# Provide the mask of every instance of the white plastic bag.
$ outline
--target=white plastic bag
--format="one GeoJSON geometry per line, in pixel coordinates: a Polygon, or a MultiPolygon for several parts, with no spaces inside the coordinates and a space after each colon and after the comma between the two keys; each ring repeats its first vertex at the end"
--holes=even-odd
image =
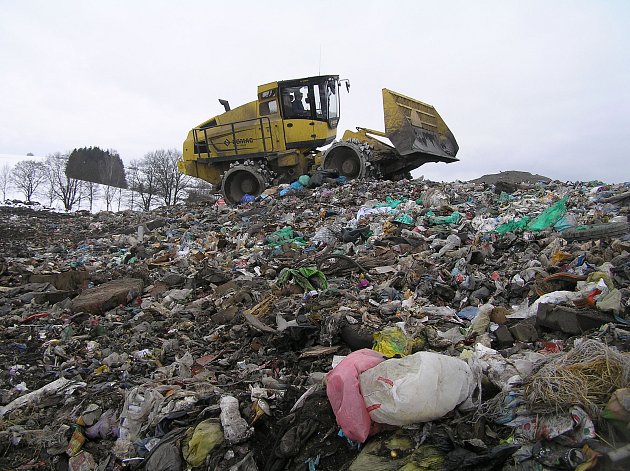
{"type": "Polygon", "coordinates": [[[360,374],[360,388],[371,419],[375,422],[399,426],[422,422],[426,422],[441,418],[463,402],[471,397],[477,384],[470,368],[467,363],[457,358],[430,352],[420,352],[400,359],[389,359],[360,374]]]}
{"type": "Polygon", "coordinates": [[[133,442],[148,428],[152,425],[159,412],[164,400],[164,398],[158,390],[145,386],[136,386],[129,391],[126,396],[119,420],[119,436],[115,443],[113,450],[114,454],[119,458],[126,458],[134,456],[134,447],[133,442]]]}
{"type": "Polygon", "coordinates": [[[538,313],[538,304],[561,304],[576,300],[582,296],[579,292],[563,291],[556,291],[544,294],[537,299],[531,306],[524,305],[526,306],[521,307],[513,313],[506,316],[509,319],[521,319],[533,317],[538,313]]]}

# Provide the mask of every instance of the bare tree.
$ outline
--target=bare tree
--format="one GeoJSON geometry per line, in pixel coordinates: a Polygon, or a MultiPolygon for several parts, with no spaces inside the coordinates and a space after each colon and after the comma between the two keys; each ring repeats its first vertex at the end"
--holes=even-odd
{"type": "Polygon", "coordinates": [[[118,188],[117,195],[116,194],[117,207],[117,211],[120,212],[121,204],[123,197],[122,188],[118,188]]]}
{"type": "Polygon", "coordinates": [[[9,190],[11,182],[11,166],[8,164],[4,164],[0,170],[0,191],[2,191],[2,200],[5,201],[7,196],[7,191],[9,190]]]}
{"type": "Polygon", "coordinates": [[[66,174],[66,168],[68,161],[68,156],[58,152],[48,156],[45,163],[47,175],[51,193],[62,202],[65,210],[69,211],[77,204],[81,196],[82,186],[80,180],[68,177],[66,174]]]}
{"type": "Polygon", "coordinates": [[[57,196],[54,189],[53,185],[52,185],[48,182],[44,189],[40,190],[40,194],[48,199],[48,207],[52,208],[53,204],[57,199],[57,196]]]}
{"type": "Polygon", "coordinates": [[[31,202],[31,199],[39,187],[46,179],[46,175],[44,163],[32,160],[18,162],[11,172],[11,178],[15,188],[24,194],[27,202],[31,202]]]}
{"type": "Polygon", "coordinates": [[[109,211],[111,210],[113,201],[116,194],[116,188],[105,184],[104,189],[104,195],[106,203],[106,210],[109,211]]]}
{"type": "Polygon", "coordinates": [[[157,190],[156,183],[156,171],[147,154],[142,160],[132,162],[131,170],[128,175],[132,191],[136,192],[140,198],[139,204],[143,210],[148,211],[151,207],[155,195],[157,190]]]}
{"type": "Polygon", "coordinates": [[[177,163],[182,155],[175,149],[169,150],[158,150],[147,154],[145,158],[155,170],[156,184],[157,193],[166,206],[171,206],[183,199],[183,194],[185,190],[190,184],[191,178],[179,172],[177,163]]]}
{"type": "Polygon", "coordinates": [[[89,211],[92,213],[94,200],[98,197],[99,192],[100,188],[99,184],[93,182],[83,181],[83,193],[87,199],[89,204],[89,211]]]}
{"type": "Polygon", "coordinates": [[[129,186],[128,199],[129,205],[129,209],[134,210],[138,202],[136,198],[136,191],[134,188],[134,184],[138,179],[138,173],[139,171],[136,165],[132,164],[132,165],[126,168],[126,178],[129,186]]]}

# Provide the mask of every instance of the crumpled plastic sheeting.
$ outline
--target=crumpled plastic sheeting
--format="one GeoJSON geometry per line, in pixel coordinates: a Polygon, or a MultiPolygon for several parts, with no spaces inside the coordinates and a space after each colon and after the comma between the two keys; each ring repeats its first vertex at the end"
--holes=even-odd
{"type": "Polygon", "coordinates": [[[560,304],[578,299],[583,295],[579,292],[571,291],[556,291],[549,293],[547,293],[541,296],[530,306],[526,306],[519,309],[512,314],[506,316],[510,319],[522,319],[532,317],[537,314],[539,304],[560,304]]]}
{"type": "Polygon", "coordinates": [[[62,392],[67,395],[71,393],[78,388],[85,387],[87,383],[74,381],[64,378],[60,378],[37,390],[26,394],[16,399],[5,406],[0,406],[0,417],[12,411],[29,404],[36,403],[46,396],[62,392]]]}
{"type": "Polygon", "coordinates": [[[119,437],[116,442],[114,448],[114,452],[117,456],[122,457],[133,451],[133,443],[142,431],[146,430],[153,422],[158,414],[164,398],[157,390],[143,386],[138,386],[133,388],[127,393],[120,417],[120,422],[119,437]]]}

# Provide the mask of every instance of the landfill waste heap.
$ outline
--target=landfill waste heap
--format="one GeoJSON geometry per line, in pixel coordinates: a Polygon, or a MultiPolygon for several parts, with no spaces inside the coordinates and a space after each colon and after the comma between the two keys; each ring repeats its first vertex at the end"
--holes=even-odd
{"type": "Polygon", "coordinates": [[[0,469],[39,470],[298,470],[627,469],[630,465],[630,239],[628,235],[629,184],[607,185],[600,182],[509,182],[349,181],[330,175],[301,176],[298,184],[273,187],[235,207],[216,200],[141,212],[61,213],[0,206],[0,469]]]}

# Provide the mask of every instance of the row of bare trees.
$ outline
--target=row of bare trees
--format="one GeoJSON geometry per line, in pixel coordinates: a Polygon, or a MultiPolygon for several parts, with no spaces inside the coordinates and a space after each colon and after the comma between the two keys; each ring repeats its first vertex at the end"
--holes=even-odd
{"type": "Polygon", "coordinates": [[[88,176],[87,165],[77,167],[79,157],[84,158],[97,151],[120,160],[118,154],[114,150],[102,151],[97,148],[82,148],[63,154],[58,152],[47,156],[44,161],[28,160],[21,161],[12,168],[6,165],[0,169],[0,190],[5,201],[8,191],[13,189],[22,194],[27,202],[31,202],[34,197],[44,197],[51,206],[57,201],[68,211],[80,206],[82,202],[87,202],[91,211],[96,200],[102,195],[108,211],[113,208],[113,203],[117,198],[119,207],[124,194],[129,203],[130,208],[147,210],[158,205],[170,206],[182,201],[191,183],[191,178],[180,173],[176,166],[181,154],[174,149],[149,152],[141,159],[131,163],[117,183],[106,185],[87,180],[95,180],[88,176]],[[69,173],[69,161],[73,167],[69,173]],[[83,175],[82,169],[87,170],[83,175]],[[121,178],[124,184],[119,183],[121,178]]]}
{"type": "Polygon", "coordinates": [[[177,150],[158,150],[147,154],[140,160],[133,161],[131,166],[127,170],[128,186],[139,196],[142,209],[148,210],[157,199],[165,205],[170,207],[183,199],[185,191],[190,188],[192,183],[191,178],[180,173],[177,168],[177,162],[181,156],[177,150]]]}

